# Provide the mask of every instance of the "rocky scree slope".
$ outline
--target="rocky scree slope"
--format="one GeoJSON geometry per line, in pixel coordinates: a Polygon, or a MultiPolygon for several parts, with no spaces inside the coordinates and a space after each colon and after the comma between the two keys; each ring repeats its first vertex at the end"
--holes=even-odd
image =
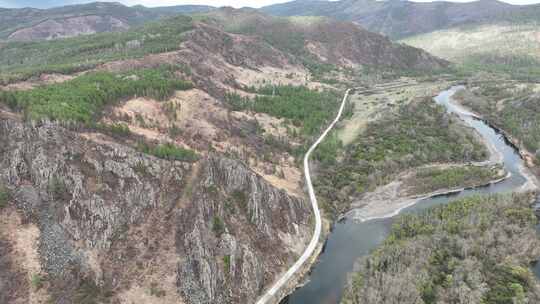
{"type": "MultiPolygon", "coordinates": [[[[204,157],[195,163],[170,162],[139,153],[128,147],[110,142],[105,138],[91,140],[95,134],[80,135],[51,122],[25,123],[3,113],[0,120],[0,138],[3,144],[0,153],[0,181],[10,190],[12,198],[3,213],[14,207],[25,223],[39,227],[37,255],[43,270],[39,275],[45,278],[45,287],[54,303],[74,303],[86,297],[105,300],[128,299],[141,289],[174,302],[197,303],[242,303],[253,301],[265,286],[302,251],[301,244],[309,238],[309,207],[305,202],[271,186],[240,162],[215,154],[204,157]]],[[[1,269],[0,278],[18,277],[25,272],[22,265],[1,269]]],[[[17,297],[24,302],[28,300],[30,289],[18,288],[9,289],[5,298],[17,297]]],[[[4,238],[0,242],[9,244],[15,240],[4,238]]],[[[2,259],[10,259],[10,250],[2,259]]],[[[36,274],[26,273],[28,277],[36,274]]]]}

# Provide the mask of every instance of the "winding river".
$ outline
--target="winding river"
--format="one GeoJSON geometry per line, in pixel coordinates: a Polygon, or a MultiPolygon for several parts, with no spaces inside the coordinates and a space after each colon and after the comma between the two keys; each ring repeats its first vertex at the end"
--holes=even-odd
{"type": "MultiPolygon", "coordinates": [[[[386,238],[389,233],[393,219],[390,214],[387,218],[375,219],[363,222],[359,219],[349,218],[335,224],[317,264],[313,267],[306,284],[298,289],[280,303],[283,304],[338,304],[342,295],[342,289],[346,282],[347,274],[352,271],[354,262],[360,257],[367,254],[379,245],[386,238]]],[[[402,210],[401,213],[415,213],[434,206],[445,204],[451,201],[476,194],[503,193],[517,190],[531,183],[523,172],[525,172],[524,163],[517,152],[500,133],[481,120],[471,116],[469,112],[459,106],[452,103],[450,97],[461,87],[457,86],[442,92],[435,98],[435,102],[446,107],[449,112],[457,114],[463,120],[477,131],[498,153],[504,164],[505,170],[511,174],[508,178],[492,185],[471,189],[466,189],[461,192],[433,197],[422,200],[411,206],[402,210]]]]}

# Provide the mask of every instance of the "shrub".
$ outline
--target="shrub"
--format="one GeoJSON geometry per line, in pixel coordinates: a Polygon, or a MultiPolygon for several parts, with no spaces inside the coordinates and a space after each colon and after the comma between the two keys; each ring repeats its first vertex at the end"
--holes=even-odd
{"type": "Polygon", "coordinates": [[[223,258],[224,266],[224,270],[227,274],[230,271],[231,259],[230,255],[226,255],[223,258]]]}
{"type": "Polygon", "coordinates": [[[244,191],[239,190],[235,190],[231,195],[235,203],[238,204],[241,209],[241,210],[246,211],[247,209],[248,203],[248,199],[244,191]]]}
{"type": "Polygon", "coordinates": [[[122,123],[104,124],[98,123],[95,128],[105,133],[117,138],[123,138],[127,137],[131,135],[131,132],[129,128],[126,124],[122,123]]]}
{"type": "Polygon", "coordinates": [[[220,217],[216,215],[216,216],[213,217],[212,224],[212,229],[213,231],[218,237],[225,232],[225,225],[223,221],[220,217]]]}
{"type": "Polygon", "coordinates": [[[112,296],[112,292],[107,288],[103,288],[99,286],[91,279],[84,279],[76,290],[74,298],[74,302],[78,304],[95,304],[108,303],[109,298],[112,296]]]}
{"type": "MultiPolygon", "coordinates": [[[[381,118],[369,122],[363,134],[355,138],[353,142],[342,148],[338,137],[331,133],[313,155],[322,163],[316,183],[317,192],[335,207],[337,213],[344,211],[350,203],[349,196],[356,196],[388,183],[400,172],[434,162],[457,162],[482,160],[487,154],[485,147],[467,130],[450,117],[442,106],[437,105],[429,97],[401,105],[394,111],[383,113],[381,118]],[[343,156],[336,162],[336,155],[343,156]]],[[[439,186],[449,182],[455,183],[465,176],[454,171],[452,175],[440,174],[438,179],[429,180],[429,185],[439,186]]],[[[467,174],[470,180],[479,179],[475,174],[481,171],[470,169],[467,174]]],[[[298,154],[302,153],[306,147],[298,146],[298,154]]]]}
{"type": "Polygon", "coordinates": [[[55,200],[66,200],[70,199],[71,195],[69,192],[67,187],[64,181],[58,177],[53,177],[49,182],[49,191],[52,195],[55,200]]]}
{"type": "Polygon", "coordinates": [[[194,162],[198,160],[198,156],[194,151],[187,149],[178,147],[174,145],[169,143],[156,145],[157,146],[151,146],[141,141],[138,145],[138,150],[144,153],[152,155],[162,159],[189,162],[194,162]]]}
{"type": "Polygon", "coordinates": [[[150,287],[150,295],[158,297],[162,297],[166,296],[166,291],[163,290],[159,288],[157,283],[153,282],[150,287]]]}
{"type": "Polygon", "coordinates": [[[169,129],[169,136],[172,136],[170,137],[175,138],[181,135],[182,135],[182,131],[178,126],[174,125],[172,125],[169,129]]]}
{"type": "Polygon", "coordinates": [[[9,198],[10,198],[10,194],[8,189],[1,185],[0,186],[0,209],[4,208],[7,206],[9,198]]]}
{"type": "Polygon", "coordinates": [[[42,288],[44,284],[44,279],[41,275],[37,274],[33,274],[30,281],[32,288],[37,291],[38,290],[42,288]]]}

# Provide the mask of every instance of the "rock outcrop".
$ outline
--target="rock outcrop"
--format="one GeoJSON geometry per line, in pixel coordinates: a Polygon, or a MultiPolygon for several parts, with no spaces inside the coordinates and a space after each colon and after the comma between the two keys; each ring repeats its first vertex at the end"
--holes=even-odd
{"type": "Polygon", "coordinates": [[[0,113],[0,180],[12,193],[9,208],[15,207],[27,222],[39,226],[40,233],[38,254],[48,282],[47,288],[55,303],[74,303],[81,295],[93,294],[97,298],[123,298],[137,288],[147,290],[151,296],[164,296],[166,290],[166,299],[188,303],[245,303],[254,301],[263,288],[267,285],[297,257],[309,236],[310,205],[272,186],[241,162],[215,154],[205,156],[195,163],[171,162],[140,153],[130,147],[109,141],[103,136],[73,132],[55,123],[47,122],[28,124],[0,113]]]}

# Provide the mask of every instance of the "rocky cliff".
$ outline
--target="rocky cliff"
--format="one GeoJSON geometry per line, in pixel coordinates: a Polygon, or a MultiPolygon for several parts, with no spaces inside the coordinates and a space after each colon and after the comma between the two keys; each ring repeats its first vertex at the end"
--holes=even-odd
{"type": "Polygon", "coordinates": [[[109,142],[106,136],[73,132],[57,124],[48,122],[27,124],[5,113],[0,113],[0,182],[11,192],[7,207],[0,210],[0,241],[3,245],[1,263],[8,266],[0,274],[0,286],[11,286],[3,297],[15,303],[27,303],[38,295],[58,303],[73,303],[87,299],[128,303],[132,298],[147,299],[146,303],[243,303],[251,301],[302,251],[310,230],[310,211],[307,203],[273,187],[241,162],[216,154],[206,155],[194,163],[173,162],[154,158],[117,143],[109,142]],[[9,228],[24,234],[35,226],[35,246],[20,247],[20,240],[25,237],[10,235],[9,228]],[[40,279],[40,285],[29,289],[23,278],[19,287],[8,283],[25,275],[40,279]],[[11,227],[9,218],[20,218],[20,222],[11,227]],[[33,262],[38,265],[33,268],[26,267],[33,262]],[[21,257],[23,263],[12,263],[21,257]]]}

